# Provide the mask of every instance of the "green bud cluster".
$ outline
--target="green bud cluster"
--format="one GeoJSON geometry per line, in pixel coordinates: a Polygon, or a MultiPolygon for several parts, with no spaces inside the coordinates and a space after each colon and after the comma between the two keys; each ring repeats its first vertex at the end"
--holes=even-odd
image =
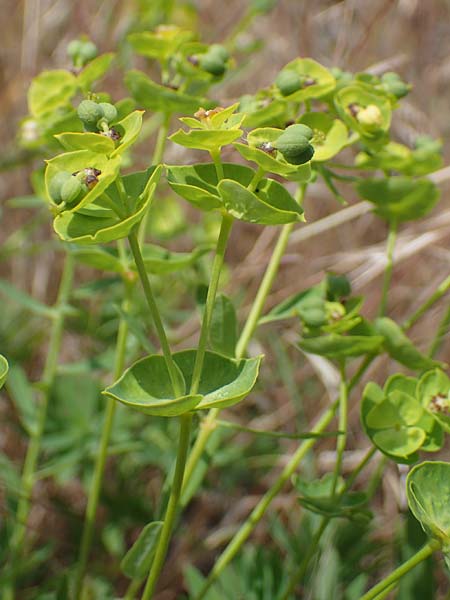
{"type": "Polygon", "coordinates": [[[295,124],[288,127],[273,144],[273,145],[283,156],[288,163],[298,165],[308,162],[312,157],[314,153],[314,149],[310,142],[313,136],[313,131],[308,126],[301,124],[295,124]]]}
{"type": "Polygon", "coordinates": [[[214,44],[209,47],[207,52],[201,55],[198,59],[198,63],[201,69],[215,76],[222,76],[226,70],[226,64],[229,59],[229,54],[227,50],[224,46],[218,44],[214,44]]]}
{"type": "Polygon", "coordinates": [[[83,100],[78,107],[77,113],[84,126],[87,131],[102,131],[109,130],[110,123],[116,120],[118,115],[117,110],[112,104],[105,102],[98,103],[92,100],[83,100]]]}
{"type": "Polygon", "coordinates": [[[384,89],[389,93],[393,95],[398,99],[402,98],[408,94],[411,88],[411,86],[403,81],[397,73],[393,72],[387,72],[381,77],[381,81],[384,89]]]}
{"type": "Polygon", "coordinates": [[[70,42],[67,47],[67,52],[68,56],[72,59],[74,66],[78,68],[82,68],[86,64],[97,56],[98,52],[97,48],[95,44],[89,40],[83,40],[77,39],[70,42]]]}

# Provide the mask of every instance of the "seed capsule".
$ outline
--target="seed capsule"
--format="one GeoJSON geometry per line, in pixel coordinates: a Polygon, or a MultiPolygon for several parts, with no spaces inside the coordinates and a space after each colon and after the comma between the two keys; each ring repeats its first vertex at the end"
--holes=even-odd
{"type": "Polygon", "coordinates": [[[313,135],[313,131],[308,126],[301,124],[295,124],[287,128],[273,144],[276,149],[282,154],[286,161],[292,164],[299,165],[308,162],[312,157],[314,153],[314,149],[309,142],[313,135]]]}
{"type": "Polygon", "coordinates": [[[103,112],[103,118],[109,123],[117,119],[118,113],[116,107],[110,103],[105,102],[101,102],[98,106],[100,107],[103,112]]]}
{"type": "Polygon", "coordinates": [[[218,58],[224,63],[226,63],[229,59],[230,58],[228,50],[223,46],[219,44],[214,44],[209,47],[207,53],[218,58]]]}
{"type": "Polygon", "coordinates": [[[83,124],[91,127],[96,126],[97,122],[103,117],[103,111],[100,105],[93,101],[89,100],[83,100],[78,107],[77,112],[78,115],[83,124]]]}
{"type": "Polygon", "coordinates": [[[64,171],[60,171],[53,176],[49,183],[49,193],[52,199],[56,204],[60,204],[63,200],[61,192],[63,186],[72,176],[70,172],[64,171]]]}
{"type": "Polygon", "coordinates": [[[74,176],[69,177],[64,183],[61,188],[61,198],[65,203],[69,204],[76,200],[82,188],[82,184],[78,178],[74,176]]]}
{"type": "Polygon", "coordinates": [[[288,96],[301,89],[302,83],[300,76],[294,71],[290,69],[286,69],[281,71],[278,75],[275,81],[275,84],[278,88],[283,96],[288,96]]]}
{"type": "Polygon", "coordinates": [[[201,69],[215,76],[220,76],[224,74],[226,69],[225,63],[220,56],[213,53],[208,52],[203,55],[199,57],[199,65],[201,69]]]}

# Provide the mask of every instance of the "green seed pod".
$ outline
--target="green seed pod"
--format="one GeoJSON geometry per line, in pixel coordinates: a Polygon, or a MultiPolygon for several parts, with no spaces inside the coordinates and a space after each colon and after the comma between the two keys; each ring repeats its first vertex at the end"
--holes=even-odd
{"type": "Polygon", "coordinates": [[[326,289],[327,299],[331,301],[335,300],[339,300],[350,295],[351,293],[351,285],[347,277],[343,275],[339,275],[328,273],[326,277],[326,289]]]}
{"type": "Polygon", "coordinates": [[[61,193],[64,183],[69,180],[72,176],[70,172],[66,171],[60,171],[53,176],[49,183],[49,193],[52,199],[56,204],[60,204],[63,200],[61,193]]]}
{"type": "Polygon", "coordinates": [[[290,69],[280,71],[278,75],[275,80],[275,84],[278,88],[283,96],[287,96],[301,89],[302,83],[300,76],[294,71],[290,69]]]}
{"type": "Polygon", "coordinates": [[[224,61],[220,57],[215,55],[208,52],[199,57],[199,65],[201,69],[215,76],[220,76],[224,74],[226,70],[226,67],[224,61]]]}
{"type": "Polygon", "coordinates": [[[90,61],[97,56],[98,52],[96,45],[90,41],[82,42],[82,46],[80,50],[79,55],[84,64],[90,61]]]}
{"type": "Polygon", "coordinates": [[[70,42],[67,47],[67,54],[75,63],[77,58],[78,58],[80,54],[82,49],[83,43],[81,40],[75,39],[70,42]]]}
{"type": "Polygon", "coordinates": [[[359,123],[368,129],[375,130],[379,128],[383,123],[383,118],[380,109],[375,104],[371,104],[364,108],[358,111],[356,118],[359,123]]]}
{"type": "Polygon", "coordinates": [[[78,107],[77,112],[80,119],[84,125],[89,126],[95,126],[99,120],[103,117],[103,111],[100,105],[93,101],[89,100],[83,100],[78,107]]]}
{"type": "Polygon", "coordinates": [[[224,63],[226,63],[229,59],[230,58],[228,50],[223,46],[219,44],[214,44],[209,47],[207,54],[214,56],[218,58],[224,63]]]}
{"type": "Polygon", "coordinates": [[[106,102],[100,102],[99,105],[103,112],[103,118],[109,123],[115,121],[117,118],[118,114],[117,110],[114,105],[111,104],[106,102]]]}
{"type": "Polygon", "coordinates": [[[392,94],[399,99],[405,96],[409,93],[411,86],[405,83],[400,77],[400,76],[393,72],[388,72],[382,76],[381,80],[386,91],[392,94]]]}
{"type": "Polygon", "coordinates": [[[308,141],[313,137],[313,132],[308,126],[301,124],[294,124],[286,129],[272,145],[282,154],[286,161],[292,164],[299,165],[309,161],[312,157],[314,153],[314,149],[308,141]]]}
{"type": "Polygon", "coordinates": [[[317,307],[311,307],[303,311],[302,318],[303,322],[309,327],[320,327],[327,323],[326,315],[325,311],[321,308],[317,307]]]}
{"type": "Polygon", "coordinates": [[[61,187],[61,193],[60,191],[62,201],[68,204],[72,203],[78,196],[81,190],[82,186],[81,182],[76,176],[72,176],[66,180],[61,187]]]}

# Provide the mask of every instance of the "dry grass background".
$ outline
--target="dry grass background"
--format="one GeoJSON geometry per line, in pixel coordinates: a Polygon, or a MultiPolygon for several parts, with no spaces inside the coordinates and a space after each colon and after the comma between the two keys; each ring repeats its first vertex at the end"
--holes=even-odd
{"type": "MultiPolygon", "coordinates": [[[[354,71],[368,69],[377,72],[396,70],[415,87],[395,115],[393,132],[397,140],[408,144],[421,132],[444,139],[446,163],[450,162],[450,0],[280,0],[271,14],[256,19],[244,36],[262,41],[262,49],[220,93],[227,101],[272,82],[280,67],[296,56],[310,56],[326,65],[354,71]]],[[[26,112],[25,94],[31,78],[45,68],[56,68],[66,64],[65,49],[68,41],[82,33],[89,35],[103,52],[113,49],[133,22],[137,1],[1,0],[0,43],[0,102],[2,117],[0,124],[0,165],[15,167],[1,172],[0,193],[2,200],[29,192],[28,176],[36,162],[21,163],[15,140],[18,123],[26,112]]],[[[349,274],[356,292],[366,295],[365,314],[373,316],[378,305],[387,228],[363,207],[359,215],[317,236],[300,229],[292,236],[278,279],[267,303],[269,307],[294,292],[319,281],[325,269],[349,274]]],[[[388,313],[400,321],[410,314],[449,273],[450,206],[445,173],[441,174],[443,195],[440,204],[430,217],[416,224],[401,226],[388,313]]],[[[241,223],[235,229],[228,256],[235,274],[230,290],[246,290],[241,312],[243,318],[255,292],[277,235],[276,228],[261,229],[241,223]]],[[[45,303],[53,299],[59,275],[58,257],[51,244],[42,255],[12,256],[0,264],[0,274],[45,303]]],[[[196,504],[190,518],[207,537],[211,549],[222,543],[226,533],[249,511],[273,476],[270,470],[258,491],[236,493],[233,510],[224,498],[209,497],[213,507],[207,511],[215,526],[201,518],[202,504],[196,504]]],[[[198,0],[195,4],[199,28],[205,41],[219,41],[225,38],[243,14],[246,4],[241,0],[198,0]]],[[[386,473],[379,501],[382,516],[380,534],[390,536],[399,506],[403,506],[401,471],[391,466],[386,473]]],[[[292,409],[283,389],[273,389],[263,417],[254,418],[252,426],[287,428],[292,418],[292,409]]],[[[341,209],[323,186],[314,184],[305,201],[309,224],[341,209]]],[[[358,393],[354,394],[350,418],[351,432],[346,462],[350,467],[368,444],[359,428],[358,393]]],[[[411,337],[424,348],[447,306],[445,300],[433,308],[412,330],[411,337]]],[[[337,383],[332,368],[322,361],[303,362],[296,377],[299,386],[314,370],[331,396],[337,383]]],[[[1,221],[0,244],[6,240],[29,214],[4,207],[1,221]]],[[[333,461],[332,444],[321,443],[317,461],[321,469],[328,470],[333,461]]],[[[22,452],[7,429],[0,438],[0,444],[18,460],[22,452]]],[[[79,338],[67,339],[64,359],[78,359],[83,348],[79,338]]],[[[51,236],[50,226],[44,225],[22,244],[47,243],[51,236]]],[[[177,332],[185,345],[196,334],[197,322],[193,318],[177,332]]],[[[390,367],[385,360],[377,360],[367,377],[384,379],[390,367]]],[[[292,332],[274,329],[263,332],[261,344],[271,336],[283,336],[288,344],[292,339],[292,332]]],[[[29,358],[29,371],[37,377],[43,357],[34,352],[29,358]]],[[[104,86],[119,98],[121,87],[118,77],[110,77],[104,86]]],[[[319,404],[328,403],[325,392],[321,403],[313,399],[306,407],[307,416],[314,419],[319,404]]],[[[295,499],[288,494],[278,499],[275,508],[292,506],[295,499]]],[[[144,166],[150,149],[141,145],[136,157],[144,166]]],[[[450,362],[448,337],[442,347],[440,358],[450,362]]],[[[167,161],[182,159],[179,150],[169,147],[167,161]]],[[[348,186],[340,189],[351,204],[357,201],[348,186]]],[[[286,457],[295,446],[295,442],[285,442],[286,457]]],[[[175,555],[186,550],[182,544],[174,548],[175,555]]],[[[79,500],[66,491],[71,503],[79,500]]]]}

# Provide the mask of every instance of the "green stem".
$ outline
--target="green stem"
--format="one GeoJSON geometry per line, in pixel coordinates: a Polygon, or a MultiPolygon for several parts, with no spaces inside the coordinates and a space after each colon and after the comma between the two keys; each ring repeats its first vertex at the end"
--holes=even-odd
{"type": "Polygon", "coordinates": [[[224,178],[224,174],[223,165],[221,159],[220,150],[215,150],[217,151],[210,151],[210,154],[215,166],[217,178],[218,182],[222,179],[224,178]]]}
{"type": "Polygon", "coordinates": [[[193,370],[190,393],[195,395],[198,391],[204,359],[213,309],[219,282],[220,275],[224,261],[225,252],[232,225],[235,219],[224,212],[222,219],[212,270],[206,301],[196,356],[193,370]]]}
{"type": "Polygon", "coordinates": [[[192,415],[189,413],[180,416],[180,433],[177,459],[172,487],[164,520],[164,524],[159,538],[157,547],[145,588],[142,596],[142,600],[151,600],[161,571],[164,563],[174,524],[175,519],[177,514],[183,481],[184,472],[189,444],[190,433],[192,420],[192,415]]]}
{"type": "Polygon", "coordinates": [[[428,311],[430,307],[442,297],[450,288],[450,275],[442,282],[428,299],[403,323],[402,327],[405,329],[409,329],[414,324],[428,311]]]}
{"type": "Polygon", "coordinates": [[[142,579],[133,579],[130,583],[128,587],[124,596],[123,600],[134,600],[137,593],[142,583],[142,579]]]}
{"type": "MultiPolygon", "coordinates": [[[[158,134],[152,158],[152,165],[157,165],[162,162],[167,141],[167,138],[170,126],[171,113],[165,114],[162,122],[159,128],[158,134]]],[[[138,237],[139,245],[142,246],[144,242],[148,224],[149,215],[149,211],[146,211],[139,227],[138,237]]]]}
{"type": "Polygon", "coordinates": [[[340,433],[337,439],[336,446],[336,459],[332,489],[332,496],[335,497],[338,482],[341,471],[347,436],[348,420],[348,385],[346,379],[345,366],[345,362],[344,360],[340,366],[340,376],[339,411],[339,418],[338,429],[340,433]]]}
{"type": "MultiPolygon", "coordinates": [[[[16,561],[22,556],[25,539],[27,522],[31,504],[31,498],[34,485],[36,468],[46,421],[50,391],[56,375],[65,319],[65,308],[72,288],[74,269],[74,258],[69,252],[66,256],[55,307],[55,315],[51,329],[48,351],[40,384],[41,390],[36,422],[30,433],[30,440],[25,459],[21,481],[21,492],[16,514],[16,521],[10,542],[10,563],[14,569],[16,561]]],[[[10,588],[5,590],[5,598],[14,598],[14,581],[10,581],[10,588]]]]}
{"type": "Polygon", "coordinates": [[[445,313],[440,323],[436,334],[431,344],[429,349],[428,354],[430,358],[434,358],[437,354],[441,346],[444,337],[450,325],[450,306],[445,313]]]}
{"type": "Polygon", "coordinates": [[[144,293],[158,336],[175,397],[181,396],[184,392],[182,388],[178,372],[178,368],[173,359],[163,324],[161,318],[152,290],[140,249],[139,243],[135,232],[131,232],[128,237],[130,246],[141,282],[144,293]]]}
{"type": "MultiPolygon", "coordinates": [[[[116,401],[109,397],[107,402],[101,436],[95,462],[94,471],[90,486],[82,535],[75,582],[74,600],[81,600],[83,593],[83,583],[92,543],[96,517],[107,457],[116,407],[116,401]]],[[[114,380],[118,379],[123,371],[125,362],[126,344],[128,333],[128,323],[123,316],[119,323],[116,344],[114,372],[114,380]]],[[[122,306],[124,312],[128,312],[131,299],[131,285],[125,281],[126,294],[122,306]]]]}
{"type": "Polygon", "coordinates": [[[392,276],[393,266],[393,257],[396,239],[397,237],[397,222],[391,222],[388,237],[386,254],[387,258],[387,262],[384,274],[382,293],[380,304],[379,316],[384,316],[387,308],[388,292],[392,276]]]}
{"type": "MultiPolygon", "coordinates": [[[[216,579],[223,571],[240,549],[264,515],[267,509],[273,500],[280,492],[284,486],[297,469],[299,464],[314,445],[317,439],[311,439],[303,442],[292,456],[271,488],[267,491],[228,545],[215,564],[198,595],[196,596],[196,600],[202,600],[213,583],[216,579]]],[[[313,428],[312,433],[322,433],[333,419],[338,405],[338,400],[327,409],[313,428]]]]}
{"type": "Polygon", "coordinates": [[[421,562],[433,554],[437,550],[440,548],[440,543],[435,540],[431,540],[414,555],[390,574],[372,588],[359,599],[362,600],[373,600],[387,588],[400,579],[421,562]]]}
{"type": "Polygon", "coordinates": [[[247,187],[248,191],[254,192],[256,189],[260,181],[263,177],[265,173],[265,170],[261,167],[259,166],[257,170],[255,172],[250,182],[247,187]]]}

